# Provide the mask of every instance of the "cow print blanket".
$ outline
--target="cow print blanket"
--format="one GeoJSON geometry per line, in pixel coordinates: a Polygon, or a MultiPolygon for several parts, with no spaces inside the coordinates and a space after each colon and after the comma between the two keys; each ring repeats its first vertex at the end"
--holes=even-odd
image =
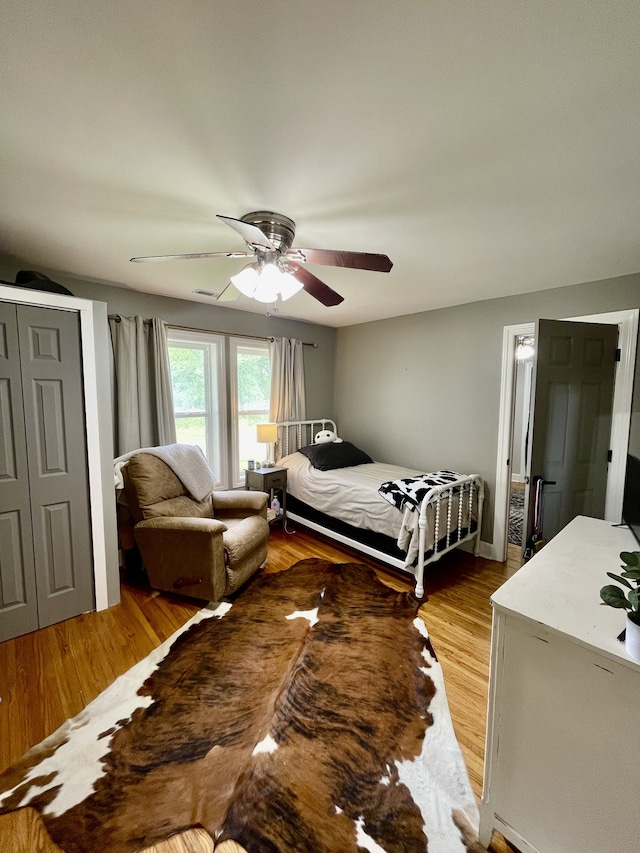
{"type": "Polygon", "coordinates": [[[413,596],[388,589],[367,567],[309,559],[282,573],[258,575],[234,601],[201,611],[183,629],[118,680],[82,711],[0,776],[0,813],[30,805],[39,811],[52,840],[66,853],[134,853],[190,827],[204,827],[216,844],[232,838],[250,853],[295,851],[321,853],[481,852],[477,839],[477,809],[449,715],[441,671],[413,596]]]}
{"type": "Polygon", "coordinates": [[[383,483],[378,490],[382,497],[402,511],[406,509],[414,510],[420,506],[425,496],[431,488],[453,482],[462,478],[461,474],[447,470],[442,470],[437,472],[422,475],[410,478],[403,478],[383,483]]]}

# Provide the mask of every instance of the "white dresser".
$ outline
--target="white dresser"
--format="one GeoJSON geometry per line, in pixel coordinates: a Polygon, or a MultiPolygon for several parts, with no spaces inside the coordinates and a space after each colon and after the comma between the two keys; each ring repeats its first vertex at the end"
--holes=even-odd
{"type": "Polygon", "coordinates": [[[486,755],[479,841],[487,846],[494,829],[500,832],[523,853],[639,853],[638,803],[640,796],[640,663],[630,658],[617,638],[625,623],[625,612],[600,605],[599,589],[611,582],[605,571],[620,572],[619,552],[640,550],[630,531],[597,519],[577,517],[492,596],[493,618],[486,755]]]}

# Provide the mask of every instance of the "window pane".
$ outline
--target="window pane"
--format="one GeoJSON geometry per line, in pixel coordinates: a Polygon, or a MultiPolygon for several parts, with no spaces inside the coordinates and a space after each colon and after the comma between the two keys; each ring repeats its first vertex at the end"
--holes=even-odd
{"type": "Polygon", "coordinates": [[[205,351],[201,348],[170,346],[169,352],[174,408],[175,413],[196,411],[201,412],[206,410],[205,375],[205,351]]]}
{"type": "Polygon", "coordinates": [[[168,333],[169,341],[169,352],[177,439],[178,443],[195,444],[201,448],[216,476],[216,486],[224,488],[229,487],[229,476],[226,426],[226,407],[224,338],[214,334],[192,330],[170,329],[168,333]]]}
{"type": "Polygon", "coordinates": [[[244,344],[238,343],[236,351],[236,378],[238,419],[237,426],[237,442],[236,461],[238,479],[242,481],[242,474],[249,458],[260,462],[268,458],[273,458],[273,448],[256,441],[256,424],[269,422],[269,412],[271,373],[268,347],[264,344],[244,344]]]}
{"type": "Polygon", "coordinates": [[[269,409],[270,388],[271,376],[269,355],[265,347],[238,347],[237,361],[238,412],[260,411],[268,413],[269,409]]]}
{"type": "Polygon", "coordinates": [[[206,456],[206,421],[205,417],[175,417],[176,431],[176,437],[177,443],[183,444],[198,445],[206,456]]]}

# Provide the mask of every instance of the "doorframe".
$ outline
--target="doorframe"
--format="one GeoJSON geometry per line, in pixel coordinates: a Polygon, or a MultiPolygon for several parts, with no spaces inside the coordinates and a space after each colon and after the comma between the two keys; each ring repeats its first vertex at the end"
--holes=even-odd
{"type": "MultiPolygon", "coordinates": [[[[617,324],[619,331],[618,345],[621,352],[621,359],[616,365],[612,411],[612,423],[611,438],[612,461],[609,465],[605,506],[605,519],[618,524],[621,518],[629,435],[640,308],[560,319],[584,322],[593,322],[617,324]]],[[[515,355],[516,337],[535,334],[535,323],[531,322],[503,327],[502,361],[495,491],[492,559],[504,562],[506,558],[509,502],[510,473],[510,461],[513,421],[515,355]]]]}
{"type": "Polygon", "coordinates": [[[105,366],[97,364],[94,329],[94,303],[90,300],[59,294],[0,285],[0,299],[4,301],[75,312],[79,315],[81,342],[83,387],[87,451],[88,478],[95,603],[95,610],[103,610],[109,606],[108,579],[110,564],[105,515],[107,509],[103,496],[103,487],[105,480],[102,468],[101,451],[102,440],[98,400],[98,376],[104,374],[105,366]]]}

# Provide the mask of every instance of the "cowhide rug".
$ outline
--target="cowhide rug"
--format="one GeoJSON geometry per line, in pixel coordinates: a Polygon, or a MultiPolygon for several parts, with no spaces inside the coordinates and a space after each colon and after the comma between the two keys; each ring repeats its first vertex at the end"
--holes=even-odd
{"type": "Polygon", "coordinates": [[[363,853],[481,851],[477,838],[477,809],[450,719],[442,675],[414,597],[388,589],[365,566],[304,559],[284,573],[260,575],[233,601],[199,613],[178,633],[119,679],[82,711],[0,776],[0,813],[30,805],[38,810],[52,839],[66,853],[133,853],[190,827],[202,826],[217,843],[232,838],[251,853],[363,853]]]}

